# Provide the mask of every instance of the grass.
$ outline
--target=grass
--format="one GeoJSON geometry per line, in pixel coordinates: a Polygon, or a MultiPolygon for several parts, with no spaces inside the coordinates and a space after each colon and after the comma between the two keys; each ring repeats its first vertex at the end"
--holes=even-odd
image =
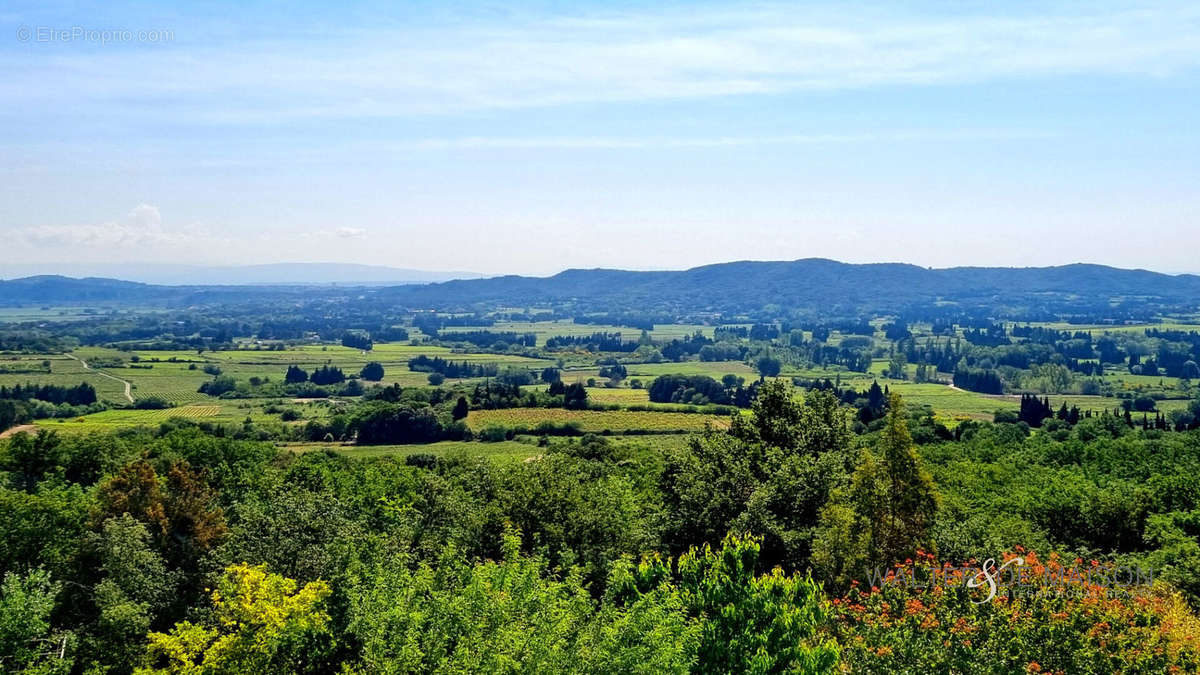
{"type": "MultiPolygon", "coordinates": [[[[468,456],[489,458],[500,461],[522,461],[544,454],[548,450],[537,445],[533,436],[523,436],[516,440],[487,443],[476,441],[445,441],[427,444],[358,446],[342,444],[319,443],[296,443],[280,444],[280,448],[296,453],[319,452],[329,451],[346,456],[359,458],[393,456],[404,457],[416,454],[430,454],[441,457],[459,454],[468,456]]],[[[615,444],[667,450],[683,447],[688,441],[690,434],[660,434],[649,436],[610,437],[609,441],[615,444]]],[[[552,443],[572,442],[573,439],[553,439],[552,443]]]]}
{"type": "Polygon", "coordinates": [[[323,443],[309,443],[285,444],[280,447],[295,453],[331,451],[345,456],[358,458],[392,456],[405,456],[417,454],[430,454],[441,457],[454,454],[484,457],[500,460],[519,461],[542,454],[545,450],[531,443],[514,441],[506,441],[490,443],[459,441],[444,441],[428,444],[359,446],[323,443]]]}
{"type": "MultiPolygon", "coordinates": [[[[125,367],[105,367],[103,371],[132,383],[134,398],[160,397],[176,405],[212,400],[196,390],[212,377],[201,370],[206,365],[217,365],[223,373],[241,381],[256,377],[274,382],[282,382],[288,366],[295,365],[311,370],[322,365],[339,367],[349,374],[358,372],[368,361],[379,361],[386,369],[382,385],[398,384],[403,387],[427,386],[428,373],[408,371],[407,361],[417,355],[439,356],[451,360],[539,369],[551,364],[548,360],[505,354],[478,353],[441,347],[389,343],[377,345],[370,353],[339,346],[301,346],[279,351],[255,349],[196,353],[188,350],[162,351],[123,351],[98,347],[80,348],[75,354],[89,362],[121,360],[125,367]],[[138,367],[131,367],[133,355],[138,358],[138,367]]],[[[643,379],[647,387],[653,378],[663,374],[707,375],[719,379],[726,374],[735,374],[750,380],[757,376],[754,370],[742,362],[693,362],[629,365],[629,377],[643,379]]],[[[104,387],[106,400],[120,403],[123,399],[120,383],[92,374],[98,390],[104,387]]],[[[593,388],[603,403],[646,403],[645,394],[601,394],[602,388],[593,388]]],[[[598,376],[596,367],[568,369],[562,373],[565,383],[582,382],[598,376]]],[[[80,372],[86,372],[76,363],[67,359],[80,372]]],[[[560,322],[538,322],[549,325],[564,325],[560,322]]]]}
{"type": "MultiPolygon", "coordinates": [[[[589,402],[626,407],[635,406],[647,406],[653,408],[660,408],[664,411],[678,411],[683,404],[650,402],[647,389],[636,389],[624,387],[611,388],[601,387],[586,387],[589,402]]],[[[540,384],[526,386],[522,389],[529,390],[544,391],[548,385],[540,384]]]]}
{"type": "Polygon", "coordinates": [[[132,385],[132,394],[135,400],[156,397],[161,398],[173,404],[184,404],[203,401],[210,401],[214,399],[197,391],[200,385],[212,378],[201,370],[188,370],[186,365],[176,363],[138,364],[141,365],[152,365],[152,368],[104,368],[103,371],[119,378],[130,381],[132,385]]]}
{"type": "Polygon", "coordinates": [[[1153,375],[1136,375],[1125,372],[1105,374],[1104,380],[1127,390],[1152,389],[1167,390],[1179,388],[1179,378],[1153,375]]]}
{"type": "MultiPolygon", "coordinates": [[[[489,327],[445,327],[441,333],[464,332],[483,330],[499,332],[534,333],[538,338],[538,345],[544,344],[546,339],[557,336],[577,337],[582,336],[589,336],[595,333],[620,333],[624,341],[635,341],[641,336],[641,329],[626,326],[578,324],[568,318],[564,320],[531,322],[499,322],[489,327]]],[[[714,333],[715,327],[691,324],[656,324],[651,332],[651,336],[656,340],[665,341],[687,337],[698,331],[711,338],[714,333]]]]}
{"type": "Polygon", "coordinates": [[[560,374],[562,380],[565,384],[580,383],[585,383],[589,379],[594,379],[598,381],[602,381],[598,374],[598,368],[593,367],[591,368],[573,368],[562,370],[560,374]]]}
{"type": "Polygon", "coordinates": [[[924,383],[920,384],[890,381],[886,383],[892,392],[900,394],[907,405],[916,406],[929,405],[939,415],[955,419],[990,419],[996,410],[1015,410],[1019,408],[1019,400],[1009,397],[997,397],[971,392],[957,390],[944,385],[924,383]]]}
{"type": "Polygon", "coordinates": [[[625,405],[646,405],[650,404],[648,391],[644,389],[591,387],[587,388],[588,400],[599,403],[625,405]]]}
{"type": "MultiPolygon", "coordinates": [[[[98,347],[82,347],[74,353],[92,364],[117,361],[123,366],[101,368],[102,372],[130,381],[134,398],[160,397],[181,407],[216,405],[221,412],[209,420],[238,423],[250,412],[261,408],[262,401],[222,402],[197,392],[198,387],[212,377],[201,369],[207,365],[217,365],[223,373],[243,382],[255,377],[281,383],[289,364],[309,370],[327,364],[355,374],[369,361],[380,361],[386,370],[382,385],[427,387],[427,374],[407,370],[407,361],[417,355],[438,356],[452,360],[539,370],[553,361],[510,354],[487,354],[459,348],[381,342],[370,353],[337,345],[309,344],[273,352],[252,340],[243,340],[241,349],[229,351],[127,351],[98,347]]],[[[841,386],[863,390],[876,380],[903,395],[912,405],[927,405],[945,419],[989,419],[997,409],[1015,410],[1020,402],[1014,397],[1000,397],[956,390],[941,384],[893,380],[877,376],[888,361],[876,358],[869,373],[853,373],[836,368],[785,369],[784,376],[840,378],[841,386]]],[[[706,416],[678,413],[662,408],[650,411],[551,411],[542,409],[521,411],[476,411],[469,420],[474,428],[492,422],[505,426],[535,426],[541,422],[579,421],[587,431],[694,430],[702,426],[706,416]]],[[[122,384],[85,369],[78,362],[62,355],[0,355],[0,384],[52,384],[70,386],[86,381],[95,386],[102,401],[125,404],[122,384]],[[41,372],[43,359],[51,361],[50,373],[41,372]],[[2,372],[5,367],[29,372],[2,372]]],[[[638,379],[648,388],[656,377],[668,374],[705,375],[718,380],[730,373],[752,381],[758,376],[747,363],[688,361],[627,365],[628,380],[638,379]]],[[[578,324],[566,321],[500,322],[488,330],[537,333],[540,344],[553,335],[586,335],[596,332],[618,332],[628,339],[636,339],[642,331],[628,327],[578,324]]],[[[1112,368],[1103,378],[1117,393],[1181,395],[1177,378],[1135,375],[1112,368]]],[[[597,403],[612,406],[651,406],[646,389],[599,387],[588,387],[589,399],[597,403]]],[[[109,418],[92,416],[81,422],[50,421],[45,424],[106,427],[157,423],[148,411],[111,411],[109,418]]],[[[569,367],[561,372],[565,383],[599,380],[594,354],[562,353],[569,367]]],[[[1111,409],[1121,404],[1118,398],[1050,395],[1054,408],[1062,402],[1093,410],[1111,409]]],[[[1141,331],[1150,328],[1193,330],[1200,325],[1175,323],[1128,326],[1076,326],[1041,324],[1071,330],[1141,331]]],[[[709,335],[713,328],[690,325],[656,325],[653,337],[660,340],[686,336],[698,329],[709,335]]],[[[17,316],[47,315],[59,310],[23,309],[0,313],[0,321],[17,316]]],[[[1159,401],[1158,410],[1167,411],[1186,406],[1186,400],[1159,401]]],[[[63,308],[64,316],[86,315],[84,308],[63,308]]],[[[916,324],[912,330],[920,335],[926,326],[916,324]]],[[[875,344],[887,344],[879,334],[875,344]]],[[[184,413],[160,413],[166,418],[184,413]]],[[[475,329],[465,326],[447,331],[475,329]]]]}
{"type": "Polygon", "coordinates": [[[146,312],[125,308],[119,309],[77,306],[57,306],[0,307],[0,323],[71,321],[100,316],[126,315],[146,312]]]}
{"type": "MultiPolygon", "coordinates": [[[[242,382],[255,377],[274,382],[282,382],[289,365],[296,365],[310,371],[322,365],[338,367],[348,374],[356,374],[369,361],[379,361],[386,369],[382,385],[398,384],[403,387],[428,386],[428,373],[409,371],[407,361],[418,355],[439,356],[451,360],[483,364],[510,365],[535,369],[549,365],[550,361],[514,355],[478,353],[433,346],[416,346],[398,343],[379,344],[369,352],[338,346],[301,346],[278,351],[249,349],[197,353],[193,350],[151,351],[143,350],[125,351],[96,347],[81,348],[74,353],[90,363],[121,361],[124,367],[103,367],[102,371],[132,382],[134,398],[160,397],[175,404],[212,400],[196,391],[200,385],[213,377],[202,370],[205,365],[215,365],[224,373],[242,382]]],[[[94,376],[96,386],[105,385],[108,401],[123,402],[121,384],[99,376],[94,376]]],[[[80,372],[85,372],[77,362],[67,359],[80,372]]]]}
{"type": "Polygon", "coordinates": [[[671,374],[698,375],[707,375],[719,381],[726,374],[736,374],[750,380],[757,377],[756,371],[741,361],[714,362],[686,361],[684,362],[674,362],[639,364],[629,364],[627,368],[629,378],[637,377],[644,380],[648,377],[671,374]]]}
{"type": "Polygon", "coordinates": [[[78,361],[62,355],[38,355],[24,357],[15,362],[7,357],[0,364],[11,366],[27,363],[39,364],[44,360],[49,360],[51,364],[50,373],[0,373],[0,385],[11,386],[31,383],[41,385],[74,386],[86,381],[94,387],[100,400],[112,402],[127,402],[123,395],[124,389],[122,384],[91,371],[86,370],[78,361]]]}
{"type": "Polygon", "coordinates": [[[544,422],[556,424],[577,423],[584,432],[617,432],[642,430],[659,432],[674,431],[700,431],[708,424],[722,428],[728,426],[728,419],[722,416],[654,411],[624,411],[569,410],[558,408],[516,408],[499,410],[475,410],[470,412],[466,420],[469,427],[475,432],[490,426],[510,428],[521,426],[531,429],[544,422]]]}
{"type": "MultiPolygon", "coordinates": [[[[915,406],[929,405],[939,416],[950,419],[971,419],[990,420],[996,410],[1018,410],[1020,406],[1019,397],[1010,395],[1000,396],[957,390],[944,385],[925,383],[921,384],[891,381],[886,381],[891,391],[901,394],[907,404],[915,406]]],[[[1090,410],[1097,412],[1113,409],[1121,405],[1121,400],[1114,397],[1108,397],[1072,394],[1048,394],[1052,406],[1056,411],[1064,401],[1068,407],[1077,406],[1083,411],[1090,410]]],[[[1187,407],[1189,400],[1159,400],[1158,410],[1164,412],[1187,407]]]]}
{"type": "MultiPolygon", "coordinates": [[[[589,402],[609,406],[614,405],[624,407],[647,407],[665,412],[678,412],[682,409],[695,407],[685,404],[673,403],[651,402],[647,389],[593,387],[586,387],[589,402]]],[[[545,390],[547,385],[532,385],[524,388],[528,390],[545,390]]]]}
{"type": "Polygon", "coordinates": [[[241,423],[248,415],[254,422],[278,421],[278,417],[263,412],[261,402],[229,401],[210,399],[211,403],[189,405],[157,410],[113,409],[75,418],[44,419],[35,421],[36,426],[57,430],[66,433],[83,433],[95,431],[111,431],[121,427],[155,426],[171,418],[181,418],[223,424],[241,423]]]}
{"type": "Polygon", "coordinates": [[[1114,333],[1132,333],[1141,334],[1147,329],[1194,331],[1200,329],[1200,324],[1183,323],[1171,321],[1162,323],[1142,323],[1126,325],[1091,324],[1079,325],[1062,322],[1033,323],[1030,325],[1043,327],[1054,330],[1074,332],[1078,331],[1089,332],[1096,334],[1107,332],[1114,333]]]}

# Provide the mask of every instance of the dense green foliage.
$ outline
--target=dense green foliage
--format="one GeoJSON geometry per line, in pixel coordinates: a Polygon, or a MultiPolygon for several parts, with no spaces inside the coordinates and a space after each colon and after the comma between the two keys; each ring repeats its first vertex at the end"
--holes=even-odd
{"type": "MultiPolygon", "coordinates": [[[[970,596],[893,587],[865,592],[868,569],[931,556],[962,562],[1024,547],[1150,568],[1194,601],[1200,591],[1199,496],[1192,478],[1200,468],[1200,436],[1131,429],[1115,417],[1084,419],[1060,439],[1047,432],[1028,435],[1019,424],[973,425],[961,440],[913,444],[911,431],[928,423],[893,397],[880,432],[856,438],[846,410],[828,393],[815,392],[797,403],[785,383],[764,385],[749,416],[737,415],[728,431],[710,430],[677,450],[659,451],[651,443],[593,437],[549,442],[537,461],[500,463],[460,455],[411,463],[392,457],[354,460],[330,453],[289,454],[261,443],[217,437],[185,425],[105,436],[18,435],[0,444],[0,572],[0,657],[13,672],[271,673],[472,671],[571,672],[832,672],[842,666],[875,673],[930,665],[968,672],[1000,663],[1013,670],[1031,663],[1069,671],[1112,667],[1145,672],[1195,664],[1196,617],[1164,586],[1096,604],[1065,597],[1045,606],[1025,599],[1032,618],[1005,603],[981,615],[970,596]],[[1098,643],[1081,624],[1106,616],[1106,637],[1098,643]],[[903,626],[920,628],[918,643],[903,626]]],[[[388,424],[389,415],[415,409],[381,400],[353,420],[356,425],[388,424]]]]}

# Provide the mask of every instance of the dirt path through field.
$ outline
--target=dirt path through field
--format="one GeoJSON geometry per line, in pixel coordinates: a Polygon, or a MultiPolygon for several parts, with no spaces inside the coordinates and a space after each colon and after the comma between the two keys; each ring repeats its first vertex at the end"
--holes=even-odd
{"type": "Polygon", "coordinates": [[[34,433],[38,427],[32,424],[25,424],[12,427],[0,433],[0,439],[3,439],[20,432],[34,433]]]}
{"type": "Polygon", "coordinates": [[[975,394],[989,398],[998,399],[1018,399],[1022,396],[1018,394],[1002,394],[998,395],[994,394],[986,394],[972,391],[960,388],[952,384],[947,385],[951,389],[965,393],[975,394]]]}
{"type": "Polygon", "coordinates": [[[120,382],[124,384],[124,395],[130,403],[134,402],[131,392],[131,382],[111,375],[99,370],[92,368],[87,362],[80,358],[69,353],[65,353],[64,355],[77,361],[87,370],[90,370],[101,376],[120,382]]]}

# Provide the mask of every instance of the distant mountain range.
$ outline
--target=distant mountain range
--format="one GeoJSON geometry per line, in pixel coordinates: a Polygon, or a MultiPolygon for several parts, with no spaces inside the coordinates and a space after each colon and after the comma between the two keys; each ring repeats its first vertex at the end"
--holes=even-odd
{"type": "Polygon", "coordinates": [[[964,267],[935,269],[897,263],[851,264],[822,259],[772,262],[744,261],[709,265],[681,271],[641,272],[605,269],[571,269],[547,278],[508,276],[383,290],[397,302],[438,306],[484,302],[523,306],[538,302],[578,301],[634,310],[669,305],[691,311],[740,309],[777,305],[781,307],[888,306],[931,303],[948,299],[993,304],[1016,299],[1025,304],[1045,298],[1097,301],[1146,297],[1172,302],[1200,302],[1200,275],[1174,275],[1085,264],[1037,268],[964,267]]]}
{"type": "MultiPolygon", "coordinates": [[[[372,299],[412,308],[441,308],[480,305],[519,307],[539,303],[566,304],[593,311],[641,311],[730,312],[773,306],[796,308],[869,307],[881,309],[946,301],[994,306],[1016,303],[1026,307],[1071,302],[1105,303],[1113,299],[1137,304],[1141,298],[1176,304],[1200,305],[1200,275],[1174,275],[1085,264],[1038,268],[965,267],[934,269],[905,264],[848,264],[820,258],[781,262],[737,262],[709,265],[682,271],[630,271],[607,269],[571,269],[549,277],[508,276],[404,285],[384,285],[385,268],[345,265],[313,268],[310,264],[257,266],[245,268],[210,268],[204,279],[189,286],[150,285],[110,279],[75,279],[43,276],[0,282],[0,303],[120,300],[138,302],[195,302],[278,293],[310,296],[319,289],[246,287],[255,284],[310,284],[339,275],[379,275],[360,280],[372,299]],[[240,291],[227,285],[243,284],[240,291]]],[[[343,287],[325,292],[345,292],[343,287]]]]}
{"type": "Polygon", "coordinates": [[[184,286],[217,285],[258,285],[263,284],[292,285],[358,285],[369,286],[430,283],[458,279],[476,279],[485,276],[477,273],[460,271],[432,271],[348,263],[283,263],[235,266],[208,266],[149,263],[41,264],[0,262],[0,279],[50,275],[111,278],[150,284],[184,286]]]}

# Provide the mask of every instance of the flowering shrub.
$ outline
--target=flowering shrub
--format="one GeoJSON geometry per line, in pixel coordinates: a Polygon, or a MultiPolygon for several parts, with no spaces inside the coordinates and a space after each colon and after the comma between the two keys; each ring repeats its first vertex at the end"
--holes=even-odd
{"type": "Polygon", "coordinates": [[[832,600],[831,627],[842,648],[843,667],[852,672],[883,673],[912,672],[984,672],[1131,673],[1197,672],[1200,668],[1200,621],[1189,611],[1181,596],[1164,585],[1138,584],[1095,561],[1065,561],[1053,554],[1043,560],[1032,552],[1009,553],[984,576],[975,562],[963,567],[940,564],[924,553],[876,579],[871,589],[858,581],[844,597],[832,600]]]}

